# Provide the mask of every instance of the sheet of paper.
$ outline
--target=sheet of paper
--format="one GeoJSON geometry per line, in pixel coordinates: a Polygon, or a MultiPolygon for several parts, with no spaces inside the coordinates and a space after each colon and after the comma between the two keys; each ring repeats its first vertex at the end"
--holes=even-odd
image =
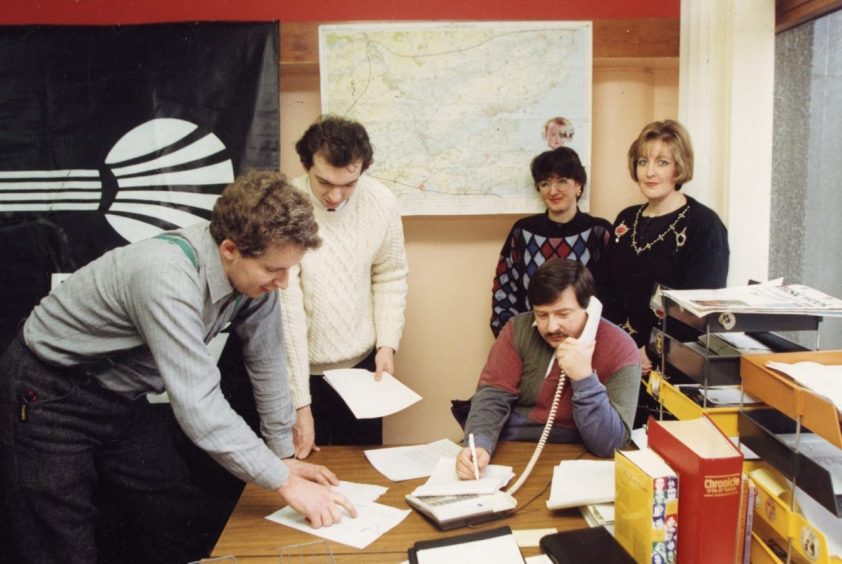
{"type": "Polygon", "coordinates": [[[541,529],[532,529],[512,530],[518,546],[522,548],[527,547],[539,547],[540,539],[543,537],[550,534],[554,534],[558,532],[556,528],[545,528],[541,529]]]}
{"type": "Polygon", "coordinates": [[[477,494],[492,494],[507,484],[513,476],[512,467],[490,464],[480,472],[480,480],[460,480],[456,472],[455,458],[441,457],[434,471],[426,483],[418,487],[413,491],[412,495],[421,497],[431,496],[477,494]]]}
{"type": "Polygon", "coordinates": [[[527,564],[553,564],[549,557],[543,554],[527,557],[524,562],[527,564]]]}
{"type": "Polygon", "coordinates": [[[325,370],[324,379],[333,387],[346,403],[354,415],[359,419],[383,417],[400,411],[421,400],[421,396],[396,379],[391,375],[384,372],[380,381],[376,381],[372,372],[360,369],[325,370]]]}
{"type": "Polygon", "coordinates": [[[644,449],[647,448],[648,440],[647,431],[645,427],[639,427],[631,431],[631,439],[632,443],[640,449],[644,449]]]}
{"type": "Polygon", "coordinates": [[[733,346],[733,347],[743,351],[766,351],[771,352],[771,349],[767,346],[753,337],[741,332],[725,332],[721,333],[714,333],[718,336],[733,346]]]}
{"type": "MultiPolygon", "coordinates": [[[[842,451],[818,435],[810,433],[801,433],[798,445],[798,450],[827,470],[830,474],[834,492],[842,492],[842,451]]],[[[782,433],[777,435],[780,440],[794,449],[796,442],[796,433],[782,433]]]]}
{"type": "Polygon", "coordinates": [[[523,558],[513,535],[501,535],[487,539],[426,549],[417,552],[417,557],[419,564],[451,564],[455,562],[460,562],[466,564],[480,563],[485,564],[510,564],[516,562],[522,562],[523,558]]]}
{"type": "Polygon", "coordinates": [[[440,457],[456,458],[462,447],[447,438],[423,445],[418,445],[372,449],[364,451],[366,457],[376,470],[393,481],[399,481],[423,477],[431,475],[437,464],[440,457]]]}
{"type": "Polygon", "coordinates": [[[789,376],[801,385],[820,395],[829,399],[835,406],[837,410],[842,411],[842,365],[825,365],[808,361],[791,364],[771,361],[766,363],[767,367],[780,371],[789,376]]]}
{"type": "Polygon", "coordinates": [[[615,464],[613,460],[566,460],[560,462],[554,469],[550,496],[547,502],[547,507],[551,509],[560,509],[592,504],[613,502],[615,495],[615,464]]]}
{"type": "Polygon", "coordinates": [[[355,505],[370,503],[377,499],[389,489],[385,487],[371,484],[364,484],[339,480],[339,485],[332,488],[333,490],[342,494],[355,505]]]}
{"type": "Polygon", "coordinates": [[[343,511],[343,518],[332,526],[317,529],[310,527],[304,516],[296,512],[288,506],[265,517],[269,520],[312,535],[360,549],[364,548],[388,531],[396,526],[410,513],[410,509],[402,510],[373,502],[366,505],[357,505],[358,518],[352,518],[343,511]]]}
{"type": "Polygon", "coordinates": [[[760,403],[760,401],[749,394],[742,392],[740,386],[709,386],[706,391],[703,387],[699,387],[699,391],[702,395],[706,395],[709,403],[715,405],[739,405],[742,397],[742,401],[744,405],[760,403]]]}

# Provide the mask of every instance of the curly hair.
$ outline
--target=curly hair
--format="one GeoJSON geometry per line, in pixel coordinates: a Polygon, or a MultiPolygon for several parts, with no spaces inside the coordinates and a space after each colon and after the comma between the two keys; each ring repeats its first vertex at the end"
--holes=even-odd
{"type": "Polygon", "coordinates": [[[313,165],[314,155],[319,151],[329,164],[335,167],[343,167],[362,160],[362,172],[366,171],[373,162],[373,149],[370,143],[368,135],[363,125],[358,122],[330,114],[322,116],[310,126],[296,144],[295,147],[304,168],[308,171],[313,165]]]}
{"type": "Polygon", "coordinates": [[[306,195],[288,184],[284,175],[274,171],[251,171],[239,177],[225,189],[214,205],[210,227],[213,238],[219,244],[226,239],[233,241],[242,255],[249,258],[261,256],[270,246],[294,245],[306,250],[317,248],[321,243],[312,205],[306,195]]]}
{"type": "Polygon", "coordinates": [[[628,165],[631,177],[636,182],[638,181],[637,168],[637,159],[646,156],[652,144],[659,141],[670,147],[675,163],[676,175],[676,190],[680,189],[682,185],[693,179],[694,154],[689,134],[682,124],[674,120],[652,121],[644,127],[637,138],[630,147],[628,153],[628,165]]]}

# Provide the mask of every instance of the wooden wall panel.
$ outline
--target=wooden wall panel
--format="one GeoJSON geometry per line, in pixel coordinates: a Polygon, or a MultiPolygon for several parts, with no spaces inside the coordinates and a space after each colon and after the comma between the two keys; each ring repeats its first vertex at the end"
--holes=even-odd
{"type": "MultiPolygon", "coordinates": [[[[648,18],[644,19],[611,19],[593,20],[593,58],[630,58],[679,57],[679,37],[680,23],[678,18],[648,18]]],[[[281,64],[311,64],[318,63],[318,23],[291,23],[281,23],[281,64]]]]}
{"type": "Polygon", "coordinates": [[[842,8],[842,0],[776,0],[776,32],[778,33],[829,13],[842,8]]]}

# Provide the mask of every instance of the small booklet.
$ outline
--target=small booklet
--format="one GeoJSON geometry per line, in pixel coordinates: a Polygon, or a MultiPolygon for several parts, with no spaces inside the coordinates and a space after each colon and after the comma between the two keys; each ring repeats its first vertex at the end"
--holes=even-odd
{"type": "Polygon", "coordinates": [[[611,564],[634,564],[635,560],[630,556],[605,527],[594,527],[590,528],[565,531],[543,537],[540,542],[541,548],[555,564],[581,564],[588,563],[611,564]]]}

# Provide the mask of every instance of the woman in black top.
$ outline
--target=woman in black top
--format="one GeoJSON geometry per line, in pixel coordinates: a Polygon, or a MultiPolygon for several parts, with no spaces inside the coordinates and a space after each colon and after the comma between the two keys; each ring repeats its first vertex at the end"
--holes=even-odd
{"type": "Polygon", "coordinates": [[[653,365],[646,351],[652,328],[659,322],[649,305],[656,283],[674,289],[720,288],[725,286],[728,271],[729,251],[726,229],[714,211],[681,192],[681,187],[693,177],[693,151],[688,133],[680,123],[671,120],[653,122],[645,126],[628,151],[628,165],[631,178],[637,182],[647,202],[624,209],[615,220],[606,258],[607,274],[601,280],[600,296],[605,303],[604,315],[629,333],[639,347],[644,375],[653,365]]]}

